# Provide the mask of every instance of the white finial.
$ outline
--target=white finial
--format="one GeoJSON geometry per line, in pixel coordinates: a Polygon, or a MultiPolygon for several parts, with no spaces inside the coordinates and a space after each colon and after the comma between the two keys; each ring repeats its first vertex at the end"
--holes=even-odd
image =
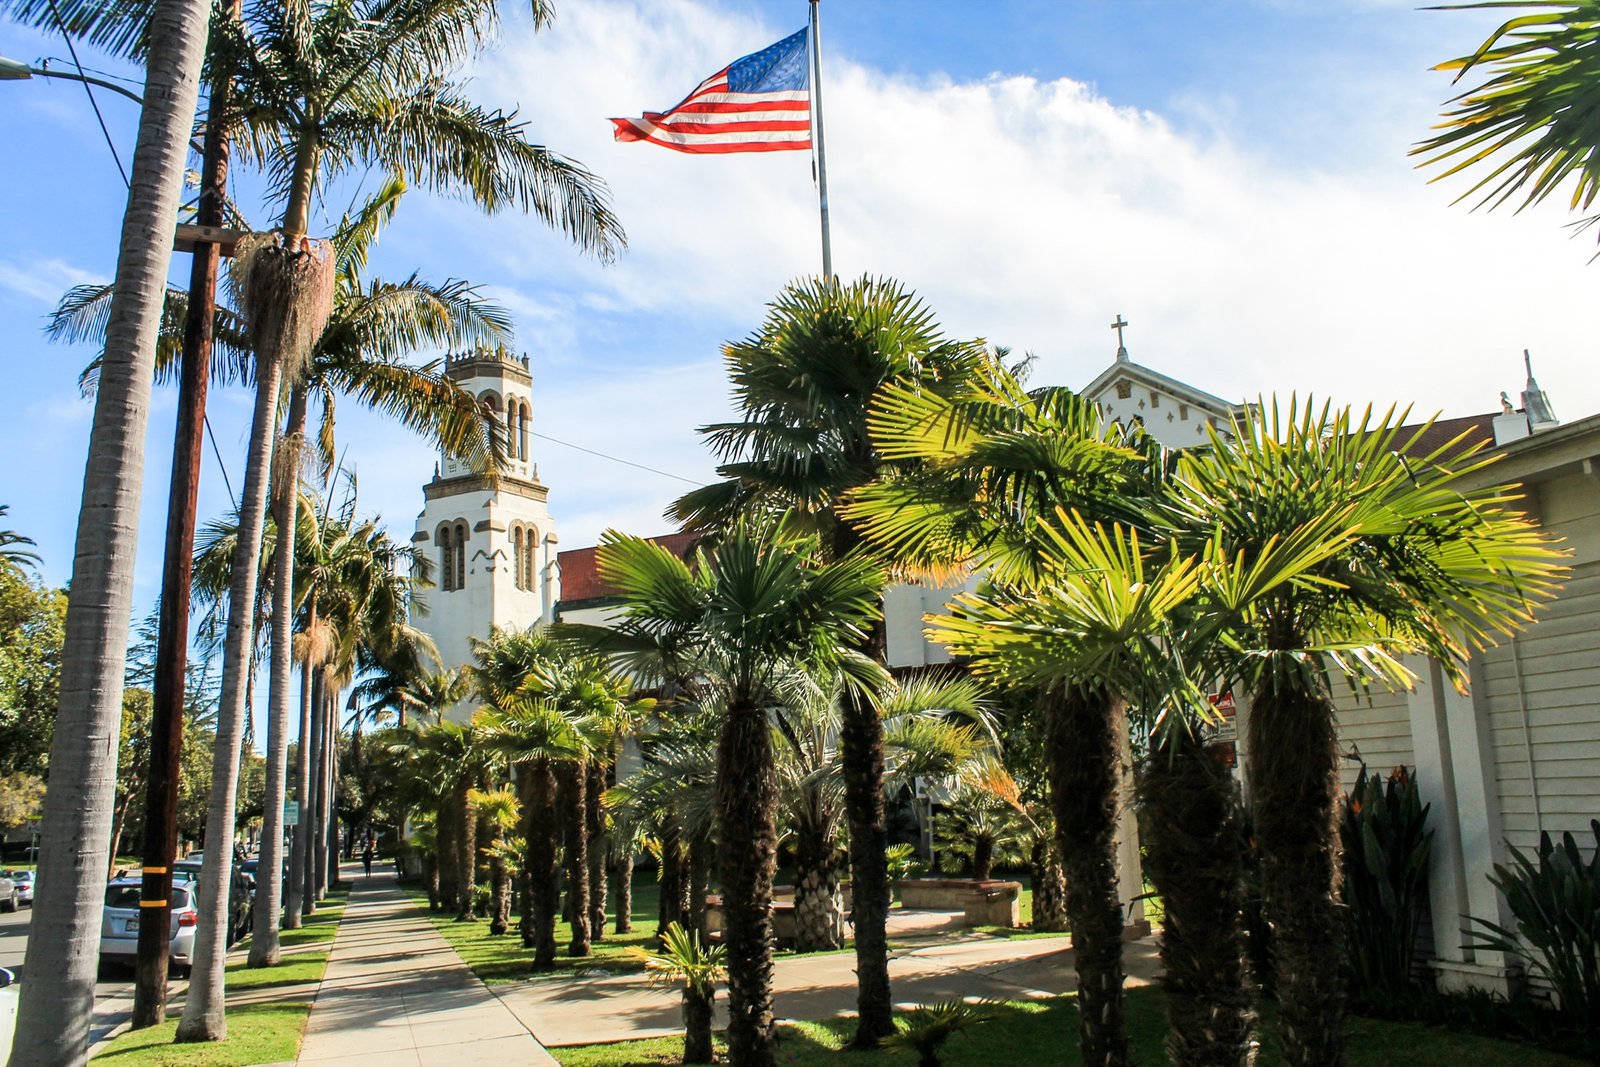
{"type": "Polygon", "coordinates": [[[1559,425],[1559,421],[1555,415],[1549,399],[1534,378],[1529,350],[1525,349],[1524,358],[1527,379],[1525,389],[1522,394],[1523,408],[1527,415],[1530,425],[1536,432],[1541,429],[1547,429],[1559,425]]]}

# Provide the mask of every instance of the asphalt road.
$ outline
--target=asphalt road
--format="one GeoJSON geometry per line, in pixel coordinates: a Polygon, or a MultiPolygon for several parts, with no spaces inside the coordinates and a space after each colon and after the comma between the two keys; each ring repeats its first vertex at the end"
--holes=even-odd
{"type": "MultiPolygon", "coordinates": [[[[131,1013],[133,1000],[133,972],[131,966],[113,966],[96,983],[96,997],[93,1021],[91,1025],[91,1040],[98,1040],[131,1013]]],[[[23,964],[33,909],[25,905],[17,913],[0,913],[0,965],[13,971],[21,981],[26,981],[26,971],[23,964]]],[[[169,999],[186,988],[186,983],[175,979],[170,982],[169,999]]]]}

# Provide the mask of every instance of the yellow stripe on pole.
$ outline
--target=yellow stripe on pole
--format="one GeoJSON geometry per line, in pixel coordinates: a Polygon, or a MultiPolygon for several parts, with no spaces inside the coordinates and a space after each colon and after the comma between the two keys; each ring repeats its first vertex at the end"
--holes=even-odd
{"type": "Polygon", "coordinates": [[[141,908],[149,908],[164,907],[168,906],[169,901],[165,900],[140,900],[139,904],[141,908]]]}
{"type": "Polygon", "coordinates": [[[163,874],[168,873],[168,868],[155,866],[146,866],[142,868],[143,873],[163,874]]]}

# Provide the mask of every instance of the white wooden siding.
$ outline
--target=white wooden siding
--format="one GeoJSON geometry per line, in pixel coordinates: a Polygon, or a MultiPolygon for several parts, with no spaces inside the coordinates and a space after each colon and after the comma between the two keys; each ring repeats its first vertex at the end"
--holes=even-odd
{"type": "Polygon", "coordinates": [[[1496,780],[1506,839],[1524,851],[1536,848],[1540,829],[1557,836],[1568,830],[1590,843],[1589,820],[1600,816],[1600,487],[1585,477],[1573,476],[1542,485],[1538,497],[1546,528],[1562,534],[1574,554],[1572,573],[1558,598],[1539,612],[1538,619],[1517,641],[1523,688],[1519,694],[1516,661],[1509,643],[1483,654],[1480,682],[1489,717],[1496,780]],[[1536,778],[1540,819],[1536,822],[1529,770],[1530,755],[1536,778]],[[1523,713],[1524,695],[1527,715],[1525,731],[1523,713]]]}
{"type": "MultiPolygon", "coordinates": [[[[1416,762],[1407,700],[1409,695],[1406,691],[1391,692],[1378,685],[1366,694],[1354,694],[1342,681],[1336,681],[1335,703],[1338,717],[1340,748],[1347,753],[1354,746],[1373,775],[1386,775],[1397,766],[1413,767],[1416,762]]],[[[1341,762],[1341,778],[1344,788],[1350,789],[1359,774],[1360,764],[1352,759],[1341,762]]]]}

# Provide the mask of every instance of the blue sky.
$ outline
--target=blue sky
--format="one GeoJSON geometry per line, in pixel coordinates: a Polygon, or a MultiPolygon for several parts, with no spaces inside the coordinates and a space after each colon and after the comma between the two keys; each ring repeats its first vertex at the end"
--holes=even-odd
{"type": "MultiPolygon", "coordinates": [[[[1596,280],[1591,236],[1569,239],[1559,210],[1485,214],[1449,204],[1462,187],[1429,186],[1405,157],[1450,91],[1430,65],[1476,46],[1491,23],[1480,14],[1429,12],[1382,0],[889,2],[824,0],[823,30],[836,268],[844,275],[891,274],[923,294],[951,333],[983,337],[1040,355],[1039,380],[1083,385],[1112,357],[1111,318],[1126,315],[1133,358],[1230,398],[1308,390],[1342,401],[1460,414],[1491,410],[1501,389],[1517,393],[1526,346],[1561,417],[1571,420],[1600,410],[1587,317],[1596,280]]],[[[607,117],[667,107],[718,67],[799,28],[807,14],[800,0],[559,0],[556,26],[536,36],[516,15],[470,73],[481,101],[522,111],[535,138],[583,162],[609,181],[632,248],[610,268],[583,259],[531,219],[481,216],[461,203],[411,194],[377,252],[378,272],[472,279],[511,309],[534,373],[537,431],[682,476],[680,482],[540,440],[539,462],[564,547],[590,544],[608,525],[652,534],[668,501],[713,470],[693,429],[727,413],[717,346],[751,331],[784,281],[818,268],[815,203],[805,154],[697,158],[611,141],[607,117]]],[[[91,409],[74,384],[90,351],[45,344],[40,322],[67,285],[111,276],[124,189],[79,85],[37,80],[0,83],[0,136],[9,156],[0,181],[0,343],[8,395],[0,425],[0,497],[13,527],[37,540],[49,581],[67,580],[91,409]]],[[[433,459],[423,443],[345,404],[339,431],[366,506],[408,536],[433,459]]],[[[151,419],[136,603],[147,610],[158,584],[174,395],[158,389],[151,419]]],[[[224,464],[238,487],[249,407],[242,392],[219,390],[210,409],[224,464]]],[[[65,57],[61,40],[0,22],[0,56],[65,57]]],[[[131,155],[135,107],[105,92],[99,101],[124,161],[131,155]]],[[[215,458],[207,457],[201,514],[218,514],[227,502],[215,458]]],[[[321,222],[336,218],[357,190],[330,189],[321,222]]],[[[259,205],[259,184],[241,175],[235,198],[259,205]]],[[[83,53],[87,67],[129,74],[106,57],[83,53]]]]}

